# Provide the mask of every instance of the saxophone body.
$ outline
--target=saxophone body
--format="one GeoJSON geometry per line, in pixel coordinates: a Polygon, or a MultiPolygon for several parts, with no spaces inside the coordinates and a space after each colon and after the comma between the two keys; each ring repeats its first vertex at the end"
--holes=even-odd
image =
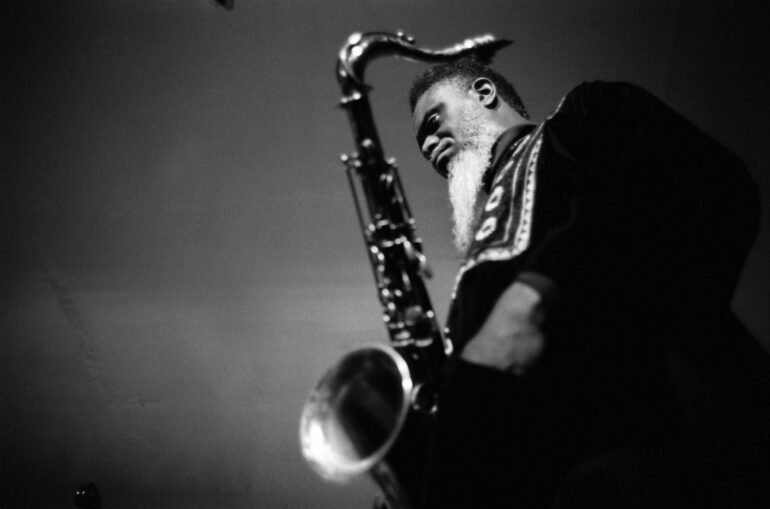
{"type": "Polygon", "coordinates": [[[444,62],[469,56],[489,61],[496,51],[511,43],[488,35],[474,38],[444,49],[435,50],[416,48],[413,38],[402,33],[353,33],[340,51],[336,71],[342,94],[341,105],[347,112],[357,152],[342,156],[376,284],[390,345],[375,344],[353,350],[326,372],[308,398],[300,419],[300,442],[303,455],[314,470],[327,480],[343,482],[368,472],[377,483],[388,506],[393,509],[415,507],[418,501],[432,422],[438,407],[438,390],[452,345],[441,333],[425,284],[430,273],[394,160],[386,158],[378,135],[368,97],[369,86],[363,81],[366,65],[376,57],[393,56],[424,62],[444,62]]]}

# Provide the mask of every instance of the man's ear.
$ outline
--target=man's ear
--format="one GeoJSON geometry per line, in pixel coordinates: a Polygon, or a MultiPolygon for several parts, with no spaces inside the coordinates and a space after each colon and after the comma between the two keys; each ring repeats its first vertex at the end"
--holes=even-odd
{"type": "Polygon", "coordinates": [[[481,76],[472,82],[470,89],[471,92],[478,101],[484,106],[488,108],[494,108],[497,103],[497,93],[495,85],[488,79],[481,76]]]}

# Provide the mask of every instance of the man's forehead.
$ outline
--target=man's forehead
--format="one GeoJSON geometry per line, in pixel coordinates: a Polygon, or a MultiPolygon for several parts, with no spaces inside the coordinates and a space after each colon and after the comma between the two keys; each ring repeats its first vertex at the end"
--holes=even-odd
{"type": "Polygon", "coordinates": [[[436,83],[427,89],[420,97],[416,103],[413,114],[413,122],[415,130],[418,128],[419,124],[423,119],[422,117],[431,109],[442,102],[450,101],[454,98],[459,98],[463,92],[462,83],[457,79],[449,78],[436,83]]]}

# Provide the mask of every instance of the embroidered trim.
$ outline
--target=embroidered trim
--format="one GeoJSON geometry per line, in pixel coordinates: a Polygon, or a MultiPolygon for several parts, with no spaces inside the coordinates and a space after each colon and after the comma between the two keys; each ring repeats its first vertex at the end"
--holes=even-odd
{"type": "MultiPolygon", "coordinates": [[[[502,197],[506,194],[501,182],[512,171],[510,205],[511,209],[507,213],[504,231],[500,240],[502,245],[484,248],[476,254],[465,261],[456,276],[452,296],[453,300],[464,273],[482,263],[490,261],[502,261],[511,259],[522,253],[529,245],[535,196],[537,165],[542,139],[543,123],[536,130],[527,136],[527,140],[516,148],[509,161],[496,177],[485,211],[490,212],[498,206],[502,197]],[[524,150],[530,151],[523,157],[519,157],[524,150]],[[512,228],[514,222],[517,222],[516,229],[512,228]]],[[[499,218],[491,215],[481,225],[475,236],[475,240],[479,242],[483,241],[492,235],[500,223],[499,218]]]]}
{"type": "Polygon", "coordinates": [[[532,221],[534,209],[534,201],[536,185],[536,166],[542,142],[542,137],[539,137],[536,141],[529,158],[527,166],[527,170],[520,222],[516,232],[516,237],[514,241],[514,248],[512,256],[515,257],[529,247],[532,221]]]}
{"type": "MultiPolygon", "coordinates": [[[[514,145],[513,152],[505,166],[495,177],[491,187],[495,190],[490,194],[485,211],[490,212],[499,206],[506,191],[505,187],[496,188],[512,169],[514,173],[511,179],[511,201],[502,241],[500,246],[483,249],[465,261],[456,275],[450,302],[454,302],[464,274],[476,266],[489,261],[505,261],[513,259],[527,249],[530,245],[535,202],[538,163],[544,127],[561,109],[567,96],[564,96],[555,109],[534,131],[529,133],[514,145]],[[523,150],[530,150],[528,155],[516,161],[523,150]],[[518,214],[518,223],[514,232],[511,228],[518,214]],[[524,177],[521,181],[520,172],[526,167],[524,177]],[[507,237],[513,234],[513,242],[507,237]],[[516,209],[517,204],[520,208],[516,209]]],[[[484,239],[494,232],[484,233],[484,239]]],[[[452,333],[447,327],[447,338],[452,333]]]]}

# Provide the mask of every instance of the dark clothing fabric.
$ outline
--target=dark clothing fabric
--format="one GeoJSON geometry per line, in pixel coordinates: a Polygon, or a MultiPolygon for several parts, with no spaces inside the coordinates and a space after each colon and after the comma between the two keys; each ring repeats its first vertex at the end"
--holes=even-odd
{"type": "MultiPolygon", "coordinates": [[[[586,487],[612,470],[665,479],[654,488],[638,486],[639,490],[661,498],[638,507],[683,507],[681,486],[691,482],[692,469],[687,467],[700,440],[707,440],[713,430],[702,430],[703,436],[693,438],[690,413],[681,396],[680,380],[668,369],[672,351],[683,371],[714,374],[743,390],[770,395],[770,361],[750,336],[736,326],[728,308],[744,257],[756,234],[759,212],[757,189],[738,158],[646,91],[630,84],[597,82],[581,84],[565,97],[555,112],[539,125],[519,127],[502,135],[494,149],[493,163],[485,181],[490,197],[479,221],[477,233],[458,276],[448,321],[448,331],[457,355],[481,327],[501,293],[524,271],[547,275],[559,287],[561,298],[545,322],[546,352],[533,370],[520,379],[453,358],[442,394],[428,477],[426,507],[603,507],[599,499],[580,502],[586,487]],[[742,374],[740,363],[751,363],[751,369],[742,374]]],[[[607,483],[624,486],[618,475],[607,483]]],[[[769,438],[757,430],[756,443],[769,438]]]]}

